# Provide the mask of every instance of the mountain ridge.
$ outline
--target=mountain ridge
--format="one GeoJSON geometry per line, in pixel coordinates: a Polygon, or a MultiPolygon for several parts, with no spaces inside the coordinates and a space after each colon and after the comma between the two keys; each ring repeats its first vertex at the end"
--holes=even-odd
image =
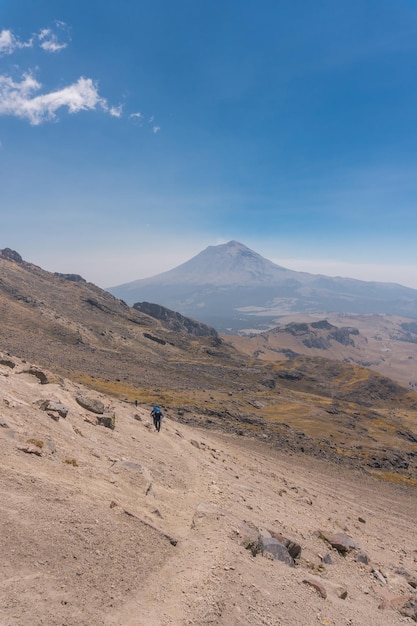
{"type": "MultiPolygon", "coordinates": [[[[129,306],[93,284],[56,275],[18,259],[6,259],[0,254],[0,309],[2,317],[0,328],[0,346],[2,351],[53,369],[60,375],[131,402],[136,399],[169,408],[179,421],[270,441],[277,445],[314,455],[325,453],[327,458],[344,459],[352,441],[350,434],[358,415],[369,424],[358,438],[374,451],[374,457],[390,467],[400,457],[409,479],[417,473],[412,444],[406,452],[403,439],[394,428],[402,423],[401,433],[410,433],[410,443],[414,436],[417,401],[416,394],[375,373],[346,363],[342,366],[327,359],[304,357],[274,363],[261,361],[245,354],[208,329],[168,311],[156,308],[157,319],[129,306]],[[384,447],[377,449],[372,442],[384,440],[384,447]],[[373,407],[369,405],[370,388],[375,399],[373,407]],[[335,439],[327,438],[330,426],[335,439]]],[[[354,464],[366,465],[369,457],[354,456],[354,464]]]]}
{"type": "Polygon", "coordinates": [[[395,283],[371,282],[348,278],[326,276],[294,271],[275,264],[237,241],[233,241],[217,246],[210,246],[184,263],[162,274],[109,288],[109,292],[131,304],[142,301],[153,302],[215,327],[218,331],[235,333],[248,328],[262,329],[271,328],[278,317],[291,313],[315,313],[338,312],[343,313],[399,315],[404,317],[417,318],[417,290],[395,283]]]}

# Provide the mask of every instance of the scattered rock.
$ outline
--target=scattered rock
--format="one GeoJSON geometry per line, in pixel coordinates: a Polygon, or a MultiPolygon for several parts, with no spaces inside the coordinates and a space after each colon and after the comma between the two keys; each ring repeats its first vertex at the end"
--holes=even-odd
{"type": "Polygon", "coordinates": [[[256,557],[257,554],[262,554],[264,550],[262,541],[258,534],[257,539],[245,539],[243,543],[244,548],[251,551],[253,557],[256,557]]]}
{"type": "Polygon", "coordinates": [[[32,445],[26,445],[22,446],[18,446],[18,450],[28,454],[33,454],[37,456],[42,456],[41,449],[36,446],[32,445]]]}
{"type": "Polygon", "coordinates": [[[273,558],[280,561],[285,563],[291,567],[294,567],[294,559],[293,559],[285,545],[273,537],[261,539],[262,551],[272,555],[273,558]]]}
{"type": "Polygon", "coordinates": [[[356,557],[356,561],[363,564],[368,565],[369,563],[369,559],[367,555],[364,551],[360,550],[356,557]]]}
{"type": "Polygon", "coordinates": [[[410,617],[413,621],[417,622],[417,597],[413,597],[408,600],[403,606],[400,610],[400,614],[406,617],[410,617]]]}
{"type": "Polygon", "coordinates": [[[328,543],[339,552],[345,554],[353,549],[359,549],[359,546],[349,537],[343,533],[335,533],[335,534],[324,532],[326,531],[320,531],[319,536],[328,543]]]}
{"type": "Polygon", "coordinates": [[[322,558],[321,556],[321,561],[325,564],[333,564],[333,562],[330,554],[328,553],[326,553],[322,558]]]}
{"type": "MultiPolygon", "coordinates": [[[[68,410],[63,404],[49,400],[45,400],[47,401],[42,402],[39,409],[57,414],[60,417],[66,418],[67,414],[68,414],[68,410]]],[[[48,413],[52,418],[55,415],[50,415],[50,413],[48,413]]]]}
{"type": "Polygon", "coordinates": [[[16,367],[16,364],[12,361],[8,359],[0,359],[0,365],[2,365],[8,367],[12,369],[16,367]]]}
{"type": "Polygon", "coordinates": [[[4,420],[0,420],[0,427],[3,428],[9,428],[9,425],[4,420]]]}
{"type": "Polygon", "coordinates": [[[115,429],[115,415],[101,415],[97,417],[97,424],[113,430],[115,429]]]}
{"type": "Polygon", "coordinates": [[[327,599],[327,592],[323,584],[322,584],[316,580],[311,578],[304,578],[302,582],[314,588],[317,592],[323,599],[327,599]]]}
{"type": "MultiPolygon", "coordinates": [[[[47,384],[51,382],[49,377],[48,376],[44,371],[34,368],[28,368],[17,373],[20,374],[29,374],[34,376],[39,380],[41,385],[47,384]]],[[[56,378],[53,378],[53,381],[56,382],[56,378]]]]}
{"type": "Polygon", "coordinates": [[[100,400],[96,399],[83,395],[77,395],[75,399],[77,403],[85,409],[96,414],[103,414],[105,409],[104,404],[100,400]]]}
{"type": "Polygon", "coordinates": [[[396,570],[396,573],[402,576],[406,579],[407,582],[412,588],[417,589],[417,577],[412,574],[407,570],[403,567],[401,567],[396,570]]]}
{"type": "Polygon", "coordinates": [[[281,534],[271,530],[269,530],[271,537],[277,540],[284,545],[287,549],[289,553],[294,560],[300,557],[302,549],[300,545],[285,537],[281,534]]]}
{"type": "Polygon", "coordinates": [[[380,571],[374,568],[373,570],[372,568],[372,573],[373,575],[381,584],[386,585],[387,582],[385,578],[380,571]]]}

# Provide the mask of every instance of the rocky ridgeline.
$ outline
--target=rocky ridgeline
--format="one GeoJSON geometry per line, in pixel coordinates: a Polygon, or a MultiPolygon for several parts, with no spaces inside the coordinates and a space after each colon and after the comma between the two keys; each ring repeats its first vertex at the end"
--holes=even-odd
{"type": "Polygon", "coordinates": [[[138,302],[133,305],[133,308],[143,313],[163,322],[172,330],[176,332],[185,332],[196,337],[213,337],[218,339],[220,345],[220,339],[216,330],[210,326],[182,315],[161,305],[147,302],[138,302]]]}

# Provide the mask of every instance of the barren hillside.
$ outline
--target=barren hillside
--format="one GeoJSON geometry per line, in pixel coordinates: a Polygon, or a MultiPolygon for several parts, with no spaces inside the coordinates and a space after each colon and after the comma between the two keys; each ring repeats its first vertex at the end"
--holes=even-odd
{"type": "Polygon", "coordinates": [[[417,553],[415,544],[416,522],[416,488],[384,483],[364,472],[281,449],[259,440],[180,424],[168,408],[160,434],[150,425],[149,405],[139,406],[111,398],[51,373],[15,356],[3,354],[0,375],[1,514],[0,519],[0,623],[10,626],[92,626],[209,626],[288,626],[362,624],[396,625],[416,620],[417,553]]]}
{"type": "Polygon", "coordinates": [[[370,371],[350,364],[339,364],[328,359],[299,357],[274,364],[246,356],[219,338],[215,332],[205,334],[189,321],[165,310],[162,320],[158,320],[126,304],[78,276],[52,274],[24,261],[13,251],[3,251],[0,257],[0,349],[48,368],[75,381],[118,398],[145,403],[159,402],[182,422],[267,441],[279,447],[366,468],[373,472],[398,481],[414,482],[417,478],[417,395],[370,371]]]}

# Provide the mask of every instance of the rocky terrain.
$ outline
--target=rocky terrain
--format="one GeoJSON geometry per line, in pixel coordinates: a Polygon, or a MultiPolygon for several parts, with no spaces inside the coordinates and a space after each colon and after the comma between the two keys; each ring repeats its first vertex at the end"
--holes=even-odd
{"type": "Polygon", "coordinates": [[[417,378],[413,366],[417,359],[417,324],[415,320],[393,316],[381,315],[361,315],[332,313],[325,316],[299,314],[277,320],[277,326],[269,331],[241,336],[224,336],[225,341],[244,353],[266,361],[286,360],[298,355],[318,356],[354,364],[369,368],[385,376],[392,378],[404,386],[412,389],[417,388],[417,378]]]}
{"type": "MultiPolygon", "coordinates": [[[[137,310],[74,274],[52,274],[23,260],[15,251],[3,250],[0,255],[0,496],[0,624],[7,626],[102,626],[219,626],[383,624],[413,623],[416,619],[416,571],[417,394],[390,379],[363,367],[318,356],[295,356],[272,363],[242,352],[208,328],[162,308],[137,310]],[[153,429],[149,415],[153,401],[159,403],[165,413],[160,434],[153,429]]],[[[348,344],[357,332],[337,332],[320,323],[318,331],[328,331],[348,344]]]]}
{"type": "Polygon", "coordinates": [[[0,509],[0,623],[9,626],[94,626],[207,626],[211,624],[230,626],[382,625],[413,624],[417,619],[416,488],[383,482],[363,471],[290,451],[259,440],[181,424],[168,407],[160,434],[151,425],[148,406],[115,399],[59,376],[31,362],[3,353],[0,366],[0,509]]]}
{"type": "Polygon", "coordinates": [[[169,408],[181,422],[259,439],[288,449],[361,467],[390,479],[414,484],[417,478],[417,395],[388,379],[363,368],[318,357],[299,357],[273,363],[248,357],[204,326],[157,307],[159,319],[133,308],[78,276],[51,274],[25,261],[12,250],[0,256],[0,345],[2,350],[51,369],[59,374],[103,392],[133,402],[157,403],[169,408]]]}

